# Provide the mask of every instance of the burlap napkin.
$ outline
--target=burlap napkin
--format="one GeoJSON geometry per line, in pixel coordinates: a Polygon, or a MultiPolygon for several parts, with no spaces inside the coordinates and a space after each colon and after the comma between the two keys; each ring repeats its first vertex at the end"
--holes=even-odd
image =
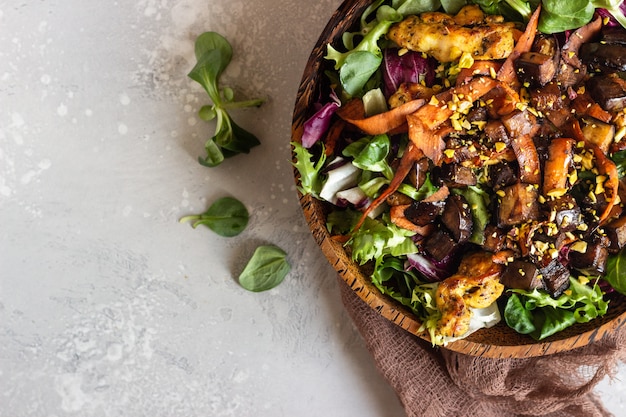
{"type": "Polygon", "coordinates": [[[343,281],[339,279],[343,303],[362,336],[380,371],[395,390],[409,417],[502,417],[527,416],[572,417],[611,416],[599,399],[592,391],[595,385],[607,375],[612,375],[618,362],[626,358],[626,330],[622,329],[595,343],[569,352],[529,359],[494,359],[473,357],[456,353],[446,349],[433,349],[430,344],[412,335],[385,319],[366,305],[343,281]]]}

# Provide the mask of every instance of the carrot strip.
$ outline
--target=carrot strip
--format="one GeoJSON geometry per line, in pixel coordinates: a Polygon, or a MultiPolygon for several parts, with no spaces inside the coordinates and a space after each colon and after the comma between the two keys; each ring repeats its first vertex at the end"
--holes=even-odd
{"type": "Polygon", "coordinates": [[[573,156],[573,152],[575,144],[575,140],[570,138],[554,138],[548,147],[548,154],[549,156],[544,165],[543,190],[543,194],[547,195],[552,191],[556,189],[565,189],[567,185],[569,170],[573,156]]]}
{"type": "Polygon", "coordinates": [[[516,77],[514,65],[514,61],[517,60],[522,53],[530,51],[536,34],[541,7],[541,3],[540,3],[530,18],[525,30],[517,42],[512,53],[507,58],[497,73],[497,79],[505,83],[511,83],[516,81],[516,77]]]}
{"type": "Polygon", "coordinates": [[[340,119],[333,123],[328,131],[326,136],[324,140],[325,150],[325,155],[328,156],[333,155],[335,151],[336,145],[343,131],[345,126],[345,122],[340,119]]]}
{"type": "Polygon", "coordinates": [[[386,112],[365,118],[354,117],[353,115],[339,113],[339,116],[347,122],[352,124],[357,127],[365,133],[371,135],[377,135],[387,133],[402,126],[406,121],[406,116],[416,111],[425,104],[425,100],[421,99],[415,99],[407,102],[386,112]]]}
{"type": "Polygon", "coordinates": [[[425,105],[416,111],[415,116],[420,118],[427,130],[433,130],[450,118],[451,115],[457,110],[455,107],[459,101],[466,102],[473,102],[501,84],[499,82],[489,77],[476,77],[469,82],[441,92],[437,94],[425,105]]]}
{"type": "Polygon", "coordinates": [[[462,84],[467,82],[476,76],[492,76],[492,71],[497,74],[497,72],[501,67],[502,64],[500,62],[489,60],[475,60],[471,67],[461,69],[458,74],[456,80],[456,85],[458,86],[462,84]]]}
{"type": "Polygon", "coordinates": [[[356,98],[349,101],[342,106],[337,110],[335,114],[344,120],[348,118],[361,119],[365,117],[365,111],[363,102],[360,98],[356,98]]]}
{"type": "Polygon", "coordinates": [[[541,180],[540,161],[536,147],[531,136],[527,134],[523,134],[513,138],[511,141],[511,146],[515,154],[519,164],[520,170],[520,180],[525,183],[530,184],[539,184],[541,180]]]}

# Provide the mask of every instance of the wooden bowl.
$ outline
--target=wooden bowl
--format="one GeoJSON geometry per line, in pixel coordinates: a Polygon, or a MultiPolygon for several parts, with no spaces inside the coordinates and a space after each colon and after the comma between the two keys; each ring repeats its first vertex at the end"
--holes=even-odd
{"type": "MultiPolygon", "coordinates": [[[[481,329],[462,340],[447,344],[446,349],[470,355],[494,358],[525,358],[562,352],[584,346],[621,327],[626,320],[626,298],[615,293],[609,296],[610,301],[608,313],[603,317],[584,324],[577,324],[541,341],[536,341],[529,336],[517,333],[503,322],[489,329],[481,329]]],[[[362,300],[384,317],[407,331],[429,341],[428,334],[419,331],[421,323],[413,313],[392,299],[382,294],[371,282],[369,277],[347,254],[341,244],[330,238],[326,225],[327,204],[309,195],[300,195],[300,202],[307,222],[317,243],[328,260],[341,277],[362,300]]],[[[351,28],[359,19],[362,13],[373,0],[346,0],[335,12],[322,33],[311,54],[305,69],[296,98],[292,127],[292,141],[300,142],[304,123],[313,113],[313,105],[319,98],[328,96],[328,91],[323,72],[332,69],[331,61],[324,60],[327,43],[339,44],[343,33],[351,28]]],[[[297,182],[299,177],[298,170],[294,170],[297,182]]]]}

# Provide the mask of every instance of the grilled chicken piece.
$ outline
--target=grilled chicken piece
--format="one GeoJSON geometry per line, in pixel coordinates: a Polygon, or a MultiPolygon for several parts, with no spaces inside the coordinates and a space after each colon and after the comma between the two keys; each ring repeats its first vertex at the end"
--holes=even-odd
{"type": "Polygon", "coordinates": [[[458,337],[463,335],[468,331],[472,313],[470,308],[485,308],[491,305],[502,294],[504,287],[499,280],[502,269],[501,265],[494,263],[493,254],[486,252],[478,252],[465,256],[462,261],[457,273],[441,282],[436,290],[436,305],[442,314],[438,324],[439,333],[445,337],[458,337]]]}
{"type": "Polygon", "coordinates": [[[453,16],[438,12],[425,13],[420,16],[409,16],[391,27],[387,36],[398,45],[413,51],[422,52],[432,56],[442,63],[455,61],[461,57],[463,53],[470,53],[475,60],[483,60],[502,59],[508,57],[514,47],[514,23],[501,22],[496,19],[486,19],[479,7],[475,5],[468,5],[461,9],[457,15],[453,16]]]}
{"type": "Polygon", "coordinates": [[[415,99],[423,99],[428,100],[436,93],[433,89],[417,83],[404,83],[399,86],[397,91],[389,97],[388,102],[390,108],[395,108],[415,99]]]}

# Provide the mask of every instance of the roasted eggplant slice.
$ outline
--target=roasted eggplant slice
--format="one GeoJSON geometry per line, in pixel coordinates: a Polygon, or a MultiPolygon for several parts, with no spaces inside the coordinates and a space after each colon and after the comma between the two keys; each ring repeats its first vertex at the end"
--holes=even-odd
{"type": "Polygon", "coordinates": [[[516,225],[531,220],[539,219],[538,189],[532,184],[527,184],[519,182],[502,189],[502,195],[499,203],[498,214],[498,226],[503,227],[516,225]]]}
{"type": "Polygon", "coordinates": [[[615,74],[609,75],[597,75],[591,78],[587,82],[587,89],[596,102],[598,102],[605,110],[615,112],[620,111],[626,107],[626,82],[615,74]]]}
{"type": "Polygon", "coordinates": [[[580,59],[594,72],[600,72],[609,73],[626,71],[626,45],[599,43],[584,43],[580,49],[580,59]]]}
{"type": "Polygon", "coordinates": [[[508,264],[504,269],[499,281],[507,288],[520,289],[529,291],[535,289],[544,289],[545,286],[539,271],[538,267],[531,262],[518,259],[508,264]]]}
{"type": "Polygon", "coordinates": [[[444,210],[441,216],[441,222],[448,230],[452,235],[454,239],[457,243],[465,243],[470,237],[473,230],[473,220],[470,206],[466,199],[462,195],[452,194],[447,198],[444,210]]]}
{"type": "Polygon", "coordinates": [[[520,56],[515,62],[516,72],[521,82],[542,86],[552,81],[557,71],[557,63],[554,58],[555,57],[536,52],[527,52],[520,55],[520,56]]]}

